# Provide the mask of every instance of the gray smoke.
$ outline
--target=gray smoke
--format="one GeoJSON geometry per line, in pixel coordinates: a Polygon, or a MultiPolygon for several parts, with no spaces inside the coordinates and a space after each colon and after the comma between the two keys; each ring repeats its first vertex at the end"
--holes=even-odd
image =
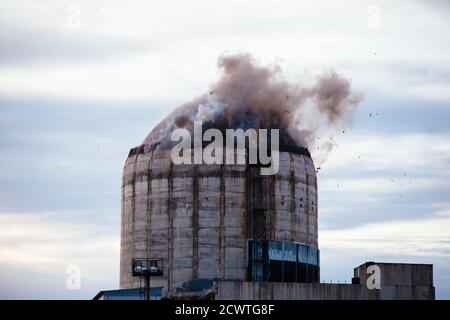
{"type": "MultiPolygon", "coordinates": [[[[352,114],[362,98],[361,94],[351,91],[350,81],[334,71],[328,71],[315,78],[309,86],[289,82],[283,78],[281,67],[276,64],[262,66],[249,54],[221,55],[218,60],[218,66],[223,73],[219,81],[211,85],[209,92],[178,108],[158,126],[152,132],[146,140],[160,141],[170,138],[170,134],[175,127],[191,129],[194,120],[202,120],[210,123],[212,127],[216,123],[229,128],[281,128],[286,129],[292,139],[298,146],[312,148],[317,144],[316,136],[321,129],[342,128],[351,124],[352,114]]],[[[323,148],[329,152],[332,146],[331,141],[326,141],[323,148]]]]}

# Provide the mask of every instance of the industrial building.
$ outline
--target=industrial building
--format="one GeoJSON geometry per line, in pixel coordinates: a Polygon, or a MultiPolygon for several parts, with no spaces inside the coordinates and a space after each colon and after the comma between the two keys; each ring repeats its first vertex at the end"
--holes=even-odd
{"type": "Polygon", "coordinates": [[[120,290],[99,292],[98,299],[142,298],[141,290],[145,285],[144,277],[137,276],[137,271],[156,269],[159,274],[147,278],[152,292],[159,292],[158,297],[152,294],[151,298],[202,299],[434,299],[433,272],[432,265],[406,264],[393,264],[368,262],[354,269],[354,277],[351,284],[332,284],[320,283],[320,252],[318,242],[318,201],[316,169],[307,148],[299,147],[292,141],[287,133],[282,131],[279,149],[279,172],[270,176],[261,176],[258,165],[200,164],[174,165],[171,160],[171,141],[167,141],[167,135],[160,135],[161,124],[148,136],[140,146],[131,149],[123,170],[122,185],[120,281],[120,290]],[[370,290],[366,284],[367,278],[366,267],[376,263],[381,269],[381,289],[370,290]],[[154,261],[154,266],[143,264],[139,261],[154,261]]]}

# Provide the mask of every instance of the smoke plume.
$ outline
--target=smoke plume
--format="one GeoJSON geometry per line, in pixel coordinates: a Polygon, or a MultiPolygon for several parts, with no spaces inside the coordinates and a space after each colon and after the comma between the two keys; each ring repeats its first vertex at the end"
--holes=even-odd
{"type": "MultiPolygon", "coordinates": [[[[313,149],[317,144],[317,136],[322,129],[337,128],[341,129],[351,124],[353,112],[362,98],[361,94],[352,91],[350,81],[334,71],[328,71],[314,78],[311,85],[302,85],[298,83],[291,83],[283,78],[281,67],[276,64],[262,66],[249,54],[221,55],[218,60],[218,66],[222,72],[221,78],[215,83],[211,85],[208,92],[178,108],[153,130],[144,142],[170,140],[170,135],[173,129],[178,128],[192,129],[193,121],[200,120],[210,124],[210,128],[216,125],[228,128],[261,128],[272,129],[277,128],[285,130],[297,146],[313,149]]],[[[329,140],[323,143],[324,149],[328,153],[331,149],[333,142],[329,140]]]]}

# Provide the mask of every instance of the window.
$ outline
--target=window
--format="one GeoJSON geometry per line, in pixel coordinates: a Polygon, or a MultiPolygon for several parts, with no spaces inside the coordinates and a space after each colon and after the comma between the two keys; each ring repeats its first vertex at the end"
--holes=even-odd
{"type": "Polygon", "coordinates": [[[248,281],[255,281],[290,282],[319,282],[319,251],[317,248],[292,242],[252,240],[248,240],[247,249],[247,257],[248,281]]]}

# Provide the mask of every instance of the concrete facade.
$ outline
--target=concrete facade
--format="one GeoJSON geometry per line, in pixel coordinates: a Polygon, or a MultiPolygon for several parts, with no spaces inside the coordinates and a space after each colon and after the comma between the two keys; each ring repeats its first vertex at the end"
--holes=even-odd
{"type": "Polygon", "coordinates": [[[372,265],[377,265],[380,269],[381,280],[380,283],[382,287],[392,285],[433,287],[433,265],[429,264],[419,264],[397,263],[367,262],[355,268],[354,269],[354,279],[358,279],[358,282],[362,283],[366,283],[370,274],[367,273],[367,268],[372,265]]]}
{"type": "Polygon", "coordinates": [[[193,279],[246,280],[245,247],[247,238],[256,238],[251,211],[262,206],[264,210],[264,237],[272,240],[293,241],[318,248],[317,201],[317,180],[314,165],[308,153],[280,152],[280,168],[277,175],[260,177],[259,169],[246,165],[173,165],[170,155],[170,149],[159,148],[155,145],[143,145],[132,150],[124,166],[122,184],[122,219],[120,289],[139,287],[139,279],[132,277],[131,264],[132,258],[164,258],[164,276],[152,278],[152,285],[160,287],[167,293],[172,291],[193,279]],[[258,190],[252,190],[255,179],[262,179],[258,190]]]}
{"type": "Polygon", "coordinates": [[[382,285],[380,290],[375,289],[369,290],[366,285],[358,284],[333,284],[319,283],[315,284],[309,283],[277,283],[265,282],[261,283],[253,282],[231,282],[221,281],[217,283],[217,294],[216,299],[223,300],[434,300],[435,296],[434,286],[386,285],[382,285]]]}
{"type": "Polygon", "coordinates": [[[379,266],[380,276],[380,283],[382,296],[398,296],[398,299],[421,299],[430,300],[435,298],[435,290],[433,284],[433,265],[429,264],[390,263],[374,262],[367,262],[355,268],[353,282],[364,284],[368,281],[368,277],[372,276],[368,272],[368,268],[373,265],[379,266]]]}
{"type": "Polygon", "coordinates": [[[261,176],[260,167],[253,165],[208,165],[202,164],[174,165],[171,158],[171,142],[157,137],[167,136],[159,133],[161,127],[149,135],[141,146],[131,149],[123,170],[122,184],[120,281],[120,289],[142,288],[141,278],[132,276],[132,259],[163,259],[163,275],[151,277],[151,286],[161,288],[161,297],[246,300],[277,299],[335,300],[434,299],[433,272],[432,265],[379,263],[368,262],[354,269],[352,284],[330,284],[320,283],[320,268],[318,246],[318,200],[316,171],[308,150],[294,145],[285,135],[280,145],[279,172],[271,176],[261,176]],[[377,263],[381,272],[381,289],[369,289],[367,285],[367,267],[377,263]],[[315,263],[308,260],[310,252],[317,254],[315,263]],[[295,274],[295,277],[274,277],[281,270],[282,275],[295,274]],[[318,274],[312,279],[297,276],[307,274],[318,274]],[[252,277],[252,276],[267,273],[269,277],[252,277]],[[307,252],[306,261],[301,253],[307,252]],[[309,272],[311,266],[315,268],[313,273],[309,272]],[[259,261],[268,261],[267,266],[259,261]]]}

